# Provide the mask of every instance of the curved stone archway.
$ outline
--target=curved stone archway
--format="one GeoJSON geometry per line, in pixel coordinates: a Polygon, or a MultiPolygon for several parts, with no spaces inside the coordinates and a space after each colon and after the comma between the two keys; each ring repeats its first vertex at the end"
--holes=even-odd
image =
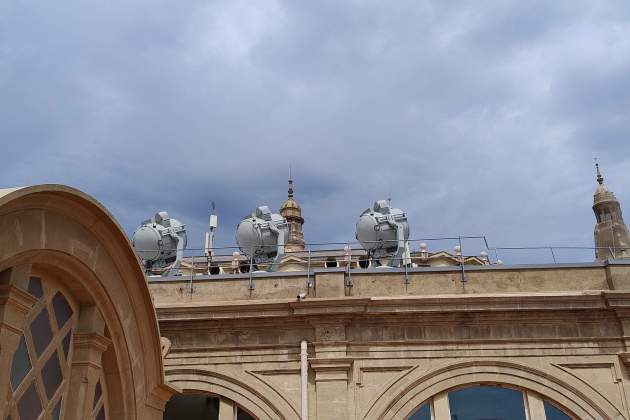
{"type": "Polygon", "coordinates": [[[435,396],[451,389],[474,384],[501,384],[520,389],[533,391],[561,406],[578,419],[620,419],[625,417],[607,398],[586,385],[575,380],[559,371],[550,372],[515,363],[489,360],[474,360],[455,364],[446,364],[428,372],[413,370],[390,386],[370,407],[363,418],[385,420],[405,418],[424,402],[435,396]]]}
{"type": "Polygon", "coordinates": [[[201,392],[224,397],[234,402],[261,420],[299,420],[299,415],[281,396],[274,392],[269,392],[259,387],[248,386],[246,378],[240,378],[236,375],[227,375],[206,370],[192,369],[166,369],[166,376],[169,382],[184,391],[201,392]]]}
{"type": "MultiPolygon", "coordinates": [[[[55,279],[83,308],[96,307],[104,325],[104,345],[107,349],[103,355],[103,373],[112,389],[109,418],[132,419],[160,419],[166,402],[175,391],[164,380],[159,329],[155,312],[143,272],[125,234],[110,214],[96,201],[82,192],[61,185],[42,185],[10,190],[0,190],[0,272],[7,273],[20,267],[27,267],[26,277],[34,275],[55,279]]],[[[3,293],[20,295],[20,285],[5,281],[3,293]]],[[[11,355],[3,348],[0,357],[10,359],[11,355]]],[[[70,393],[74,390],[71,382],[70,393]]]]}

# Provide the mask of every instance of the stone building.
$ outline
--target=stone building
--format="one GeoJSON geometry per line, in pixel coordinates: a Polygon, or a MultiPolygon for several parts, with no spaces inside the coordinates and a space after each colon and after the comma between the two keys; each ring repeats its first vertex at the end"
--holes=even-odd
{"type": "Polygon", "coordinates": [[[630,419],[630,260],[624,260],[623,225],[619,204],[600,181],[595,197],[597,259],[590,263],[522,265],[490,264],[486,256],[464,256],[460,252],[430,252],[424,247],[413,253],[414,267],[379,269],[361,262],[364,255],[357,249],[323,250],[315,257],[305,254],[301,211],[290,190],[284,216],[294,216],[296,249],[285,257],[284,270],[273,272],[240,272],[238,255],[220,257],[221,274],[211,275],[189,258],[181,276],[146,278],[120,227],[99,203],[75,190],[60,186],[39,186],[0,192],[0,393],[6,397],[0,405],[0,419],[161,419],[193,419],[417,419],[630,419]],[[609,256],[598,252],[614,247],[609,256]]]}
{"type": "Polygon", "coordinates": [[[293,184],[293,180],[289,178],[288,195],[287,199],[280,209],[280,215],[286,219],[289,227],[289,238],[287,244],[287,249],[289,252],[298,251],[304,251],[304,236],[302,228],[304,223],[304,220],[302,216],[301,208],[294,198],[293,184]]]}
{"type": "Polygon", "coordinates": [[[595,236],[596,254],[598,260],[606,260],[610,258],[626,258],[630,257],[630,234],[624,221],[620,204],[617,200],[613,192],[608,189],[604,184],[604,179],[600,171],[599,165],[596,163],[598,185],[594,197],[594,201],[593,210],[595,214],[597,222],[594,235],[595,236]]]}

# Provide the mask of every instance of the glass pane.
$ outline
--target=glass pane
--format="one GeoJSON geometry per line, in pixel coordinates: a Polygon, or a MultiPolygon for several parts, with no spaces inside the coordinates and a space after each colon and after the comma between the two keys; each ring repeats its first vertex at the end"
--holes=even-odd
{"type": "Polygon", "coordinates": [[[431,420],[431,416],[430,405],[426,403],[420,407],[417,411],[408,418],[408,420],[431,420]]]}
{"type": "Polygon", "coordinates": [[[41,280],[39,277],[30,277],[28,287],[28,293],[39,299],[43,296],[43,290],[41,280]]]}
{"type": "Polygon", "coordinates": [[[105,420],[105,414],[104,407],[101,407],[101,408],[98,413],[95,420],[105,420]]]}
{"type": "Polygon", "coordinates": [[[93,402],[93,407],[95,407],[100,399],[102,394],[102,391],[100,381],[96,384],[95,391],[93,402]]]}
{"type": "Polygon", "coordinates": [[[69,349],[70,347],[70,343],[72,332],[72,330],[70,330],[66,335],[62,341],[62,345],[66,362],[68,358],[69,349]]]}
{"type": "Polygon", "coordinates": [[[452,420],[526,420],[523,396],[522,392],[512,389],[493,386],[477,386],[449,392],[448,396],[452,420]]]}
{"type": "Polygon", "coordinates": [[[58,327],[61,328],[69,320],[73,313],[73,312],[69,304],[61,292],[57,292],[53,298],[53,306],[58,327]]]}
{"type": "Polygon", "coordinates": [[[42,410],[42,405],[34,384],[31,384],[30,386],[20,399],[17,405],[19,417],[23,420],[33,420],[37,419],[40,414],[42,410]]]}
{"type": "Polygon", "coordinates": [[[244,410],[239,407],[237,407],[237,420],[254,420],[256,419],[244,410]]]}
{"type": "Polygon", "coordinates": [[[219,399],[201,394],[180,394],[174,396],[167,402],[164,415],[164,420],[202,419],[207,420],[218,420],[219,410],[219,399]]]}
{"type": "Polygon", "coordinates": [[[50,400],[60,385],[63,379],[62,372],[59,361],[58,356],[56,350],[51,356],[44,366],[41,372],[42,378],[48,399],[50,400]]]}
{"type": "Polygon", "coordinates": [[[27,375],[31,368],[31,364],[24,336],[21,336],[19,344],[17,349],[13,357],[11,372],[11,385],[14,392],[22,382],[25,376],[27,375]]]}
{"type": "Polygon", "coordinates": [[[566,414],[561,410],[552,404],[547,401],[544,401],[544,407],[547,420],[571,420],[571,417],[566,414]]]}
{"type": "Polygon", "coordinates": [[[52,333],[50,325],[48,312],[46,308],[44,308],[33,321],[31,325],[31,332],[33,339],[35,349],[38,357],[42,354],[50,342],[52,338],[52,333]]]}
{"type": "Polygon", "coordinates": [[[56,405],[51,414],[52,420],[59,420],[60,418],[60,414],[62,401],[60,400],[56,405]]]}

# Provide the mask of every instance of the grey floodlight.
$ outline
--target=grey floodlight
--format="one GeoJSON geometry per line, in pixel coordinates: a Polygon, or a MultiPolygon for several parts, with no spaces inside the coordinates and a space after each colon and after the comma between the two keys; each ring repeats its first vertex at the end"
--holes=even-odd
{"type": "Polygon", "coordinates": [[[132,245],[137,255],[141,259],[147,273],[162,273],[163,276],[176,274],[183,258],[183,251],[187,243],[187,239],[185,227],[179,220],[170,218],[166,211],[162,211],[157,213],[150,219],[143,221],[141,225],[134,233],[132,240],[132,245]]]}
{"type": "Polygon", "coordinates": [[[237,227],[236,234],[236,240],[240,249],[243,254],[247,255],[252,263],[269,263],[268,271],[274,271],[278,268],[278,264],[284,255],[285,251],[285,245],[288,239],[288,226],[286,220],[278,214],[271,212],[268,206],[260,206],[251,214],[243,218],[237,227]]]}
{"type": "Polygon", "coordinates": [[[401,209],[391,208],[387,200],[379,200],[374,203],[373,207],[365,210],[360,216],[356,226],[356,238],[371,258],[386,266],[394,267],[411,264],[408,242],[409,234],[409,226],[406,215],[401,209]]]}

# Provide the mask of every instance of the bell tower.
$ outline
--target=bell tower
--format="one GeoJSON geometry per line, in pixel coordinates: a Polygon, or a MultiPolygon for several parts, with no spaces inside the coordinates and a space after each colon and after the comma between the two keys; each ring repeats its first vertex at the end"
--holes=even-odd
{"type": "Polygon", "coordinates": [[[294,251],[303,251],[305,242],[302,228],[304,221],[302,215],[300,206],[294,198],[293,189],[293,181],[290,176],[288,183],[288,197],[284,204],[280,207],[280,214],[287,220],[289,228],[289,238],[286,247],[289,252],[294,251]]]}
{"type": "Polygon", "coordinates": [[[594,199],[593,210],[595,214],[597,222],[594,233],[597,260],[602,260],[624,258],[630,258],[630,234],[623,218],[620,204],[611,190],[610,192],[604,183],[604,179],[600,171],[599,164],[596,162],[597,179],[598,185],[594,195],[594,199]]]}

